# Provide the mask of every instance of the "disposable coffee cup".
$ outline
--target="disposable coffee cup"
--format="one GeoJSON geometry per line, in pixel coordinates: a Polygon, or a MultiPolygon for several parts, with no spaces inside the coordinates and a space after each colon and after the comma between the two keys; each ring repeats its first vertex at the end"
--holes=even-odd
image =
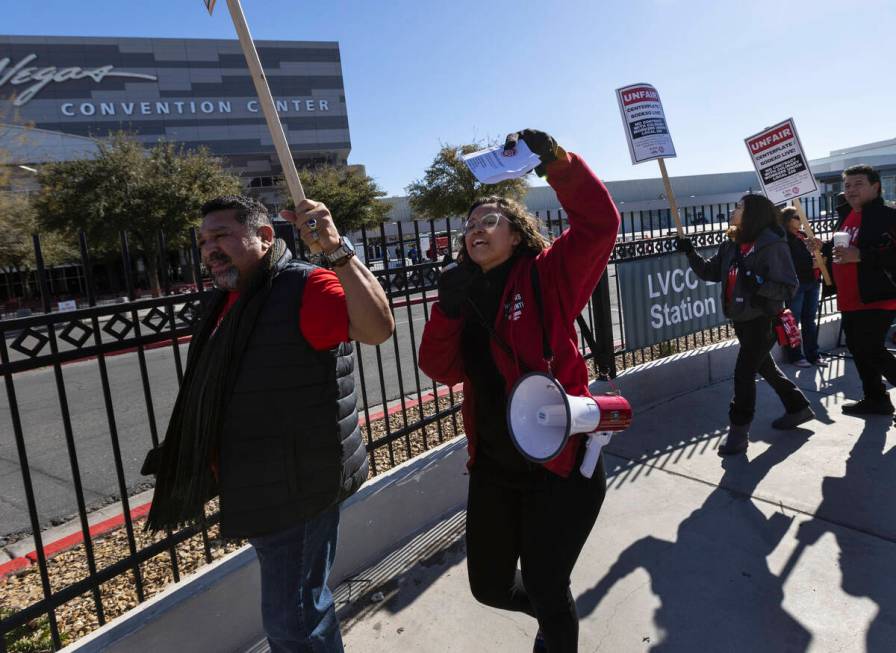
{"type": "Polygon", "coordinates": [[[835,232],[833,235],[833,247],[849,247],[850,245],[851,237],[849,233],[845,232],[835,232]]]}

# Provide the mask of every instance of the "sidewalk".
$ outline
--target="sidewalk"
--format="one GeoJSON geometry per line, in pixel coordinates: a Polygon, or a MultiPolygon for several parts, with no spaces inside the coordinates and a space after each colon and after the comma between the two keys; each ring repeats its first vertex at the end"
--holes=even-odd
{"type": "MultiPolygon", "coordinates": [[[[764,381],[759,384],[758,408],[747,456],[722,460],[713,451],[725,429],[730,380],[637,412],[633,427],[613,441],[605,458],[609,486],[603,510],[573,574],[572,585],[581,618],[580,651],[643,652],[882,652],[895,650],[896,632],[896,431],[890,418],[859,419],[841,415],[840,404],[861,394],[852,362],[835,359],[827,370],[785,368],[807,394],[819,418],[804,429],[778,433],[768,425],[783,409],[764,381]]],[[[474,601],[467,586],[462,513],[456,514],[337,590],[346,649],[350,652],[529,652],[536,627],[531,618],[483,607],[474,601]]],[[[268,650],[262,643],[251,650],[268,650]]]]}

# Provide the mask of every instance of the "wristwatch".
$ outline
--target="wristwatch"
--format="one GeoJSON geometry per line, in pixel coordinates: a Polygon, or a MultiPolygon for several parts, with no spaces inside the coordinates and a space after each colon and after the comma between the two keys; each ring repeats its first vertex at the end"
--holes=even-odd
{"type": "Polygon", "coordinates": [[[333,250],[324,254],[326,259],[331,267],[340,267],[346,264],[350,259],[356,255],[355,249],[350,240],[343,235],[340,239],[340,245],[333,250]]]}

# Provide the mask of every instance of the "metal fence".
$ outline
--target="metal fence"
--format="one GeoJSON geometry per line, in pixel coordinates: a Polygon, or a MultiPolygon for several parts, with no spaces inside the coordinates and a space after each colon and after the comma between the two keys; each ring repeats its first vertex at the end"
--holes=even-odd
{"type": "MultiPolygon", "coordinates": [[[[4,426],[0,446],[0,458],[17,461],[21,486],[0,487],[0,497],[23,496],[23,523],[12,529],[8,522],[0,539],[14,531],[29,532],[34,539],[35,563],[41,582],[41,598],[0,619],[0,653],[5,653],[8,633],[37,618],[46,617],[53,648],[63,646],[55,611],[78,596],[89,595],[99,624],[107,620],[101,586],[112,579],[130,573],[138,602],[146,599],[141,564],[161,554],[166,555],[175,581],[180,577],[177,544],[201,535],[205,559],[211,561],[209,529],[219,520],[216,512],[194,526],[170,533],[143,547],[138,546],[128,497],[146,484],[138,472],[143,453],[159,443],[159,424],[164,427],[176,389],[183,377],[184,347],[197,320],[205,284],[194,232],[186,254],[197,291],[179,295],[182,284],[165,260],[160,265],[161,296],[140,298],[135,288],[136,266],[126,234],[122,234],[119,260],[105,263],[121,270],[127,302],[102,304],[96,292],[94,266],[85,236],[80,236],[79,288],[83,289],[75,310],[54,310],[49,271],[43,261],[40,238],[34,236],[34,285],[39,291],[41,313],[0,320],[0,370],[6,389],[6,405],[11,431],[4,426]],[[71,511],[77,514],[88,570],[86,577],[59,588],[51,582],[41,531],[71,511]],[[88,516],[96,505],[93,488],[104,482],[121,503],[128,551],[115,562],[100,568],[96,561],[88,516]],[[73,503],[70,509],[42,506],[46,491],[33,480],[34,461],[55,451],[58,455],[53,474],[58,487],[73,503]],[[140,378],[127,395],[119,378],[121,363],[140,378]],[[103,420],[85,421],[78,410],[91,401],[103,420]],[[37,407],[28,403],[27,392],[54,388],[37,407]],[[98,455],[81,455],[102,449],[108,454],[99,470],[89,466],[98,455]],[[53,404],[58,419],[28,416],[53,404]],[[51,441],[37,437],[55,431],[51,441]]],[[[417,365],[417,345],[436,293],[437,278],[444,260],[455,251],[460,219],[396,224],[397,238],[388,239],[385,228],[361,231],[358,247],[387,292],[397,327],[390,341],[376,347],[356,344],[356,373],[371,470],[375,474],[461,433],[457,413],[461,402],[455,391],[423,376],[417,365]],[[393,264],[387,251],[398,247],[400,256],[393,264]],[[370,257],[374,252],[383,257],[379,263],[370,257]]],[[[615,266],[627,260],[666,254],[674,250],[669,211],[625,213],[608,270],[583,313],[597,338],[597,351],[592,352],[581,338],[580,345],[586,358],[594,361],[596,374],[606,377],[639,362],[730,336],[727,326],[642,350],[628,350],[623,335],[624,307],[620,306],[615,266]]],[[[684,208],[681,213],[689,218],[686,230],[698,246],[720,243],[734,204],[684,208]]],[[[808,203],[807,210],[818,233],[831,233],[830,197],[808,203]]],[[[540,214],[547,236],[558,236],[569,223],[562,209],[540,214]]],[[[290,226],[280,225],[277,230],[294,250],[297,244],[290,226]]],[[[164,237],[160,236],[159,251],[166,252],[164,237]]]]}

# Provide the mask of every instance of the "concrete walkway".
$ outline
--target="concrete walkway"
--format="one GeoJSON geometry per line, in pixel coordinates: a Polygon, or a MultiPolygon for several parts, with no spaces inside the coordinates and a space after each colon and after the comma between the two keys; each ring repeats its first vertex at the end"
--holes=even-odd
{"type": "MultiPolygon", "coordinates": [[[[615,439],[605,460],[610,482],[604,508],[573,574],[572,585],[581,618],[580,651],[617,653],[638,652],[890,652],[896,650],[896,431],[890,418],[859,419],[841,415],[840,404],[861,395],[853,363],[840,359],[825,370],[786,368],[806,392],[819,419],[793,432],[776,432],[768,425],[783,409],[764,381],[759,384],[759,403],[747,456],[721,460],[714,450],[725,429],[730,380],[638,412],[633,428],[615,439]]],[[[337,590],[346,649],[355,653],[529,652],[537,624],[531,618],[484,607],[474,601],[467,586],[462,513],[457,513],[337,590]]]]}

